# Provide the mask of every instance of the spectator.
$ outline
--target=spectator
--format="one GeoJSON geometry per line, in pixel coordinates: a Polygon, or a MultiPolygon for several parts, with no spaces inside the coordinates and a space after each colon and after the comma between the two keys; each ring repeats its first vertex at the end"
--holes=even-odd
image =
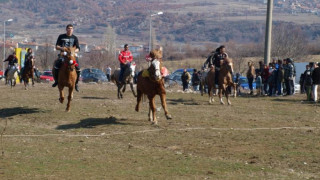
{"type": "MultiPolygon", "coordinates": [[[[305,77],[304,73],[301,73],[299,81],[300,87],[300,93],[302,94],[306,93],[305,84],[304,86],[305,77]]],[[[307,64],[306,66],[308,66],[307,64]]]]}
{"type": "Polygon", "coordinates": [[[106,69],[106,75],[109,82],[110,82],[111,72],[112,70],[110,66],[108,65],[106,69]]]}
{"type": "Polygon", "coordinates": [[[312,100],[311,96],[312,86],[313,82],[311,69],[309,65],[306,65],[306,69],[304,73],[304,83],[303,83],[305,88],[306,88],[307,101],[311,101],[312,100]]]}
{"type": "Polygon", "coordinates": [[[283,89],[282,85],[284,81],[284,73],[282,65],[279,64],[279,67],[277,71],[276,84],[277,91],[277,95],[280,96],[282,95],[282,89],[283,89]]]}
{"type": "Polygon", "coordinates": [[[269,71],[269,67],[266,65],[264,65],[264,68],[262,74],[261,74],[263,86],[263,92],[264,90],[263,94],[266,95],[267,95],[268,89],[268,79],[270,75],[269,71]]]}
{"type": "Polygon", "coordinates": [[[199,91],[200,81],[200,77],[198,71],[197,73],[197,69],[194,69],[193,75],[192,76],[192,80],[191,80],[193,88],[194,88],[194,91],[199,91]]]}
{"type": "Polygon", "coordinates": [[[256,84],[257,96],[261,96],[262,94],[262,79],[261,74],[259,71],[256,76],[256,84]]]}
{"type": "Polygon", "coordinates": [[[250,95],[254,94],[253,93],[253,81],[255,77],[255,69],[253,63],[254,62],[248,62],[248,68],[249,68],[247,72],[247,77],[250,91],[250,95]]]}
{"type": "Polygon", "coordinates": [[[293,95],[293,91],[294,81],[293,83],[294,77],[294,66],[292,65],[292,61],[289,57],[287,60],[286,58],[286,66],[284,68],[284,78],[286,86],[286,95],[293,95]]]}
{"type": "Polygon", "coordinates": [[[183,91],[186,91],[188,89],[188,85],[191,78],[191,75],[187,71],[185,68],[184,71],[181,76],[182,83],[183,87],[183,91]]]}
{"type": "Polygon", "coordinates": [[[317,100],[318,95],[317,97],[318,93],[317,94],[318,86],[319,84],[320,86],[320,63],[317,63],[315,66],[315,68],[313,72],[312,73],[313,86],[313,90],[314,102],[317,102],[318,98],[317,100]]]}

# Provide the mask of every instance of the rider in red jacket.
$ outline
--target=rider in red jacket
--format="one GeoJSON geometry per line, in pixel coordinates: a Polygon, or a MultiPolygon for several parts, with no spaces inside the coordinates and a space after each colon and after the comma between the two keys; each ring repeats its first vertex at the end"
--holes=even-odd
{"type": "Polygon", "coordinates": [[[120,61],[120,69],[119,82],[123,82],[123,76],[124,72],[127,67],[130,67],[130,63],[133,61],[133,57],[131,51],[130,53],[128,44],[125,44],[124,46],[124,50],[120,52],[119,56],[118,57],[119,63],[120,61]]]}

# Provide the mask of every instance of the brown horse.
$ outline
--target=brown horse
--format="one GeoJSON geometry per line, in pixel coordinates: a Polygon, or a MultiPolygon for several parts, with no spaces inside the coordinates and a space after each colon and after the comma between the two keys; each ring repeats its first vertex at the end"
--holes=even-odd
{"type": "Polygon", "coordinates": [[[118,89],[118,94],[117,94],[119,99],[122,99],[123,97],[122,93],[124,93],[126,89],[126,84],[130,84],[130,87],[132,92],[135,98],[136,96],[136,94],[133,88],[133,80],[135,73],[135,69],[136,65],[133,63],[129,65],[131,66],[129,67],[127,67],[123,75],[124,81],[125,83],[120,82],[119,79],[120,73],[120,69],[115,70],[113,74],[111,76],[111,81],[117,85],[118,89]],[[121,94],[121,90],[122,88],[122,92],[121,94]]]}
{"type": "Polygon", "coordinates": [[[213,66],[212,66],[208,72],[207,75],[206,80],[207,78],[208,94],[209,98],[209,102],[211,105],[214,101],[213,96],[213,92],[212,92],[213,90],[216,91],[215,78],[215,70],[213,66]]]}
{"type": "MultiPolygon", "coordinates": [[[[64,57],[64,61],[59,71],[58,78],[58,87],[60,95],[59,101],[61,102],[59,103],[63,103],[64,99],[64,93],[63,91],[64,87],[68,87],[68,101],[66,111],[69,112],[70,110],[70,103],[73,97],[73,92],[75,88],[75,83],[77,78],[77,74],[75,69],[76,67],[75,48],[73,47],[69,47],[71,48],[66,48],[64,53],[60,53],[62,54],[60,55],[64,57]]],[[[55,68],[53,68],[53,75],[55,72],[55,68]]]]}
{"type": "Polygon", "coordinates": [[[26,91],[27,89],[27,87],[29,82],[29,78],[31,78],[32,82],[32,86],[34,86],[34,60],[32,56],[28,56],[31,58],[26,59],[26,61],[24,69],[22,74],[22,78],[24,82],[25,88],[26,91]]]}
{"type": "Polygon", "coordinates": [[[231,103],[229,99],[229,95],[227,89],[228,86],[232,86],[234,91],[234,97],[236,97],[236,86],[238,86],[234,83],[233,82],[232,78],[233,66],[232,59],[228,58],[226,58],[221,65],[221,66],[218,79],[219,91],[219,96],[220,102],[221,104],[225,104],[222,99],[222,93],[224,93],[227,99],[228,105],[231,105],[231,103]]]}
{"type": "Polygon", "coordinates": [[[154,49],[151,53],[150,51],[150,57],[153,59],[151,63],[149,68],[147,70],[149,74],[149,77],[144,77],[142,76],[142,72],[139,73],[137,83],[137,102],[135,110],[139,113],[139,107],[143,94],[147,95],[147,96],[149,100],[149,119],[153,124],[157,124],[157,121],[155,113],[156,110],[155,105],[155,96],[158,95],[160,96],[161,103],[165,113],[166,118],[168,119],[172,119],[171,115],[168,112],[166,102],[166,93],[164,85],[164,80],[161,74],[160,70],[162,66],[162,62],[155,58],[154,49]]]}

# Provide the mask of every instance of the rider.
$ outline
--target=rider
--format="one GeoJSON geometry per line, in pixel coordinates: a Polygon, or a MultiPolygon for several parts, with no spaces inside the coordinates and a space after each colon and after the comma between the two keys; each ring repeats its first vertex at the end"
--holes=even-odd
{"type": "MultiPolygon", "coordinates": [[[[64,52],[66,47],[76,47],[75,52],[79,52],[80,50],[79,42],[77,36],[73,35],[73,26],[72,24],[68,24],[66,27],[66,33],[64,34],[60,34],[57,40],[56,45],[56,49],[62,51],[60,52],[64,52]]],[[[52,87],[56,87],[58,84],[58,76],[59,70],[64,60],[64,59],[59,53],[58,61],[57,59],[54,66],[55,70],[54,76],[55,82],[52,86],[52,87]]],[[[78,92],[79,92],[78,81],[79,81],[80,73],[80,67],[78,58],[76,56],[76,59],[78,66],[76,66],[77,77],[75,86],[75,90],[78,92]]]]}
{"type": "Polygon", "coordinates": [[[21,74],[23,74],[23,72],[26,66],[28,65],[29,61],[27,60],[34,58],[33,55],[33,53],[32,48],[28,48],[27,53],[25,55],[24,67],[21,69],[21,74]]]}
{"type": "Polygon", "coordinates": [[[124,72],[127,67],[130,67],[130,63],[133,61],[133,57],[131,51],[130,53],[128,44],[125,44],[124,46],[124,50],[120,52],[119,57],[118,55],[118,59],[120,63],[120,69],[119,82],[122,82],[122,84],[124,80],[123,77],[124,72]]]}
{"type": "Polygon", "coordinates": [[[18,60],[14,51],[13,54],[9,55],[9,57],[2,62],[4,62],[8,61],[8,66],[6,70],[5,71],[5,77],[7,77],[8,70],[9,70],[11,66],[14,66],[17,62],[18,64],[18,60]]]}
{"type": "Polygon", "coordinates": [[[214,65],[215,69],[215,84],[218,84],[218,79],[221,65],[222,61],[226,60],[227,57],[228,59],[228,54],[226,53],[226,49],[224,45],[221,45],[220,47],[216,49],[216,52],[207,59],[204,65],[204,66],[209,63],[209,68],[212,65],[214,65]]]}

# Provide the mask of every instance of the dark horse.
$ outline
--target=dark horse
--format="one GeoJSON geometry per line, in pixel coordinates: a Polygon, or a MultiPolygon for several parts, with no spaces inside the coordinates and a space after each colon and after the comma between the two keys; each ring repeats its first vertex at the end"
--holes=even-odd
{"type": "Polygon", "coordinates": [[[225,104],[222,99],[222,93],[224,93],[227,99],[228,105],[231,105],[231,103],[229,99],[229,93],[227,89],[228,86],[232,86],[234,91],[234,97],[236,97],[236,88],[237,86],[235,82],[234,84],[232,78],[233,66],[232,59],[228,58],[226,58],[221,65],[221,69],[220,70],[218,79],[219,89],[219,96],[220,102],[221,104],[225,104]]]}
{"type": "Polygon", "coordinates": [[[133,88],[133,80],[135,73],[135,67],[136,65],[132,63],[133,64],[128,64],[128,65],[124,72],[123,78],[125,83],[120,82],[119,79],[120,71],[119,69],[115,70],[113,74],[111,76],[111,81],[115,83],[117,85],[118,89],[118,94],[117,94],[119,99],[122,99],[123,97],[122,93],[124,93],[126,89],[126,84],[130,84],[130,87],[132,92],[135,98],[136,96],[136,94],[133,88]],[[121,94],[121,90],[122,88],[122,92],[121,94]]]}
{"type": "MultiPolygon", "coordinates": [[[[76,69],[75,71],[76,66],[75,49],[74,47],[69,47],[71,48],[66,48],[65,52],[60,55],[64,57],[64,59],[63,63],[59,71],[58,78],[58,87],[60,95],[59,101],[61,102],[59,103],[63,103],[64,99],[64,93],[63,91],[64,87],[68,87],[69,92],[68,95],[68,101],[66,111],[69,112],[70,110],[70,103],[73,97],[73,92],[75,88],[75,84],[77,76],[76,69]]],[[[53,68],[52,72],[55,73],[55,68],[53,68]]]]}
{"type": "Polygon", "coordinates": [[[32,86],[34,86],[34,60],[32,56],[29,56],[29,57],[26,61],[23,72],[22,73],[22,78],[24,82],[25,88],[26,91],[27,89],[27,87],[29,82],[29,78],[31,78],[32,82],[32,86]]]}
{"type": "Polygon", "coordinates": [[[157,121],[155,113],[156,110],[155,105],[155,96],[158,95],[160,96],[161,103],[165,113],[166,118],[168,119],[172,119],[171,115],[168,112],[166,102],[166,93],[164,85],[164,80],[161,74],[160,70],[162,66],[162,61],[155,59],[155,55],[154,51],[157,51],[155,50],[154,50],[150,52],[150,57],[153,59],[150,66],[147,70],[149,75],[148,77],[143,77],[142,73],[140,72],[138,76],[137,85],[137,102],[135,110],[138,112],[139,110],[139,106],[142,99],[143,94],[147,95],[147,96],[149,100],[149,119],[153,124],[157,124],[157,121]]]}

